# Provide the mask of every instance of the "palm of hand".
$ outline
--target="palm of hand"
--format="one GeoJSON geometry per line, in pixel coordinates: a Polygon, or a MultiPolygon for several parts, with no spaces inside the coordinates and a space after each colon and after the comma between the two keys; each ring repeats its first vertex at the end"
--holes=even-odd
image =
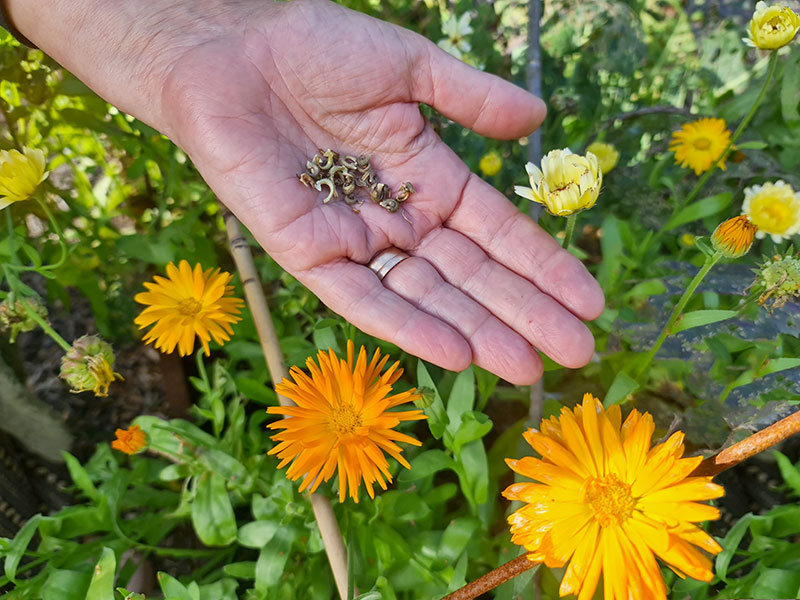
{"type": "Polygon", "coordinates": [[[472,361],[512,381],[526,384],[541,376],[541,363],[531,343],[569,367],[585,363],[592,349],[591,335],[573,314],[593,318],[602,306],[602,296],[582,266],[497,192],[477,178],[437,136],[419,112],[418,102],[427,102],[462,123],[498,137],[519,137],[536,124],[538,106],[522,91],[461,65],[415,34],[329,4],[291,2],[275,16],[248,24],[244,34],[207,43],[185,53],[163,93],[167,112],[176,116],[176,140],[187,150],[210,185],[253,233],[268,253],[337,312],[367,332],[389,340],[415,354],[449,368],[462,369],[472,361]],[[404,206],[407,218],[365,201],[356,213],[343,202],[321,203],[325,194],[303,187],[296,177],[319,148],[369,156],[381,180],[393,189],[410,180],[417,191],[404,206]],[[412,254],[381,282],[365,265],[374,254],[392,245],[412,254]],[[491,112],[495,105],[509,107],[503,112],[491,112]]]}

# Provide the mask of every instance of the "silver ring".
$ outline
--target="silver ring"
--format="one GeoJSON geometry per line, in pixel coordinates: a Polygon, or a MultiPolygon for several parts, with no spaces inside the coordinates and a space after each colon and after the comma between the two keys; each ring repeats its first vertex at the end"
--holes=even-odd
{"type": "Polygon", "coordinates": [[[390,247],[380,252],[373,257],[368,266],[377,275],[380,280],[383,280],[390,270],[406,259],[411,256],[400,249],[394,247],[390,247]]]}

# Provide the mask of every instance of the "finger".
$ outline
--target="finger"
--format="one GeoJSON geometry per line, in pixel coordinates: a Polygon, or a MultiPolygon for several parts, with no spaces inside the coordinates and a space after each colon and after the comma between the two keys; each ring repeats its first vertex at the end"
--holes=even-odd
{"type": "Polygon", "coordinates": [[[578,259],[564,249],[546,232],[529,217],[521,213],[515,206],[479,177],[471,175],[463,191],[461,201],[446,222],[446,226],[463,233],[483,249],[491,258],[533,282],[539,289],[552,297],[582,319],[591,320],[599,317],[604,308],[604,295],[599,285],[578,259]]]}
{"type": "Polygon", "coordinates": [[[494,75],[482,72],[455,58],[432,43],[428,42],[420,45],[420,53],[411,68],[412,79],[411,83],[413,100],[428,104],[449,118],[481,135],[502,139],[513,139],[527,136],[540,126],[546,115],[546,108],[542,100],[523,89],[494,75]]]}
{"type": "Polygon", "coordinates": [[[494,316],[487,309],[444,281],[434,267],[426,260],[412,256],[394,267],[383,280],[383,285],[427,313],[449,324],[469,341],[472,351],[472,359],[475,364],[517,385],[528,385],[538,380],[543,372],[543,366],[540,358],[528,342],[494,316]]]}
{"type": "Polygon", "coordinates": [[[332,310],[366,333],[391,342],[411,354],[450,370],[462,371],[472,363],[472,354],[468,342],[454,328],[435,317],[421,310],[385,287],[375,274],[368,267],[344,259],[318,266],[297,275],[299,279],[332,310]]]}
{"type": "Polygon", "coordinates": [[[582,322],[550,296],[542,292],[528,280],[509,270],[489,257],[473,242],[459,233],[446,228],[438,228],[425,237],[415,253],[431,262],[447,282],[460,289],[489,310],[501,320],[558,363],[571,368],[576,368],[585,365],[594,353],[594,343],[593,336],[582,322]]]}

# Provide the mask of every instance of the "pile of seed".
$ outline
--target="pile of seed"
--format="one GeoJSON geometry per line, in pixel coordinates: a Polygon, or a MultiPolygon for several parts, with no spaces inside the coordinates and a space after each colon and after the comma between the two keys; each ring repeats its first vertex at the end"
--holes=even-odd
{"type": "Polygon", "coordinates": [[[342,195],[344,200],[355,212],[359,212],[355,205],[362,201],[356,198],[357,188],[363,188],[368,192],[370,200],[392,213],[396,212],[415,190],[410,182],[403,183],[393,195],[391,189],[379,181],[376,172],[372,169],[369,156],[342,156],[330,149],[324,151],[320,150],[306,165],[307,170],[298,176],[300,182],[319,191],[325,186],[329,191],[328,196],[322,201],[326,204],[342,195]]]}

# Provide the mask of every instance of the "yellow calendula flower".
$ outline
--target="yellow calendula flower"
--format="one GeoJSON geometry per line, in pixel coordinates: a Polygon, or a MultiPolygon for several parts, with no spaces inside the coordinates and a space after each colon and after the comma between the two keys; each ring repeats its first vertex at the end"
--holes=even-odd
{"type": "Polygon", "coordinates": [[[111,444],[112,448],[123,452],[130,455],[136,454],[144,450],[147,444],[146,435],[141,429],[139,425],[133,425],[127,429],[116,429],[115,433],[116,439],[111,444]]]}
{"type": "Polygon", "coordinates": [[[296,406],[268,407],[267,413],[285,415],[284,419],[270,424],[268,428],[283,430],[271,437],[279,443],[267,453],[281,459],[278,469],[292,462],[285,475],[293,481],[303,476],[300,492],[308,488],[311,493],[338,473],[340,502],[344,501],[347,494],[356,502],[362,479],[371,499],[375,497],[373,487],[376,482],[384,491],[392,479],[384,453],[388,453],[407,469],[411,467],[401,454],[402,450],[395,442],[402,442],[418,446],[422,444],[414,438],[393,430],[401,422],[427,418],[420,410],[390,412],[391,408],[420,399],[420,394],[414,389],[391,395],[392,387],[403,373],[398,361],[381,374],[388,360],[377,348],[369,363],[363,346],[356,360],[352,340],[347,343],[347,360],[340,359],[333,351],[319,351],[316,364],[311,357],[305,362],[311,376],[294,366],[290,372],[293,382],[285,379],[275,387],[276,392],[294,401],[296,406]]]}
{"type": "Polygon", "coordinates": [[[789,184],[779,180],[773,183],[750,186],[744,190],[745,197],[742,208],[742,213],[759,229],[755,237],[762,238],[769,234],[773,241],[777,243],[800,232],[800,194],[796,193],[789,184]]]}
{"type": "Polygon", "coordinates": [[[479,169],[484,176],[491,177],[497,174],[501,169],[503,164],[501,156],[497,152],[493,151],[484,155],[479,162],[479,169]]]}
{"type": "Polygon", "coordinates": [[[111,345],[95,335],[84,335],[76,340],[61,360],[60,377],[69,384],[72,392],[77,393],[85,391],[93,391],[96,397],[106,397],[111,383],[116,380],[123,380],[122,376],[113,370],[115,358],[111,345]]]}
{"type": "Polygon", "coordinates": [[[574,154],[568,149],[557,149],[546,153],[541,162],[541,170],[529,161],[525,167],[532,187],[515,186],[515,194],[545,206],[549,213],[556,216],[567,216],[594,206],[602,186],[602,174],[596,157],[590,153],[585,156],[574,154]]]}
{"type": "Polygon", "coordinates": [[[166,267],[167,278],[156,276],[153,282],[144,282],[147,292],[136,294],[134,301],[147,306],[134,321],[142,329],[155,324],[143,338],[146,343],[152,343],[163,353],[172,353],[177,345],[180,356],[187,356],[193,352],[196,336],[200,340],[206,355],[210,354],[209,342],[213,338],[219,345],[229,340],[233,332],[231,325],[241,320],[240,311],[244,304],[242,300],[232,296],[234,289],[230,284],[232,274],[215,269],[203,270],[199,263],[192,267],[183,259],[177,267],[172,262],[166,267]]]}
{"type": "Polygon", "coordinates": [[[754,13],[749,24],[749,38],[743,38],[744,42],[751,46],[766,50],[776,50],[790,43],[800,29],[800,18],[790,7],[780,4],[768,5],[763,1],[759,1],[756,5],[754,13]]]}
{"type": "Polygon", "coordinates": [[[695,524],[720,517],[717,509],[700,502],[722,496],[725,491],[708,477],[690,477],[703,457],[683,458],[683,433],[677,431],[662,443],[650,448],[654,425],[651,415],[633,410],[623,424],[617,404],[605,411],[598,399],[587,393],[575,409],[563,408],[559,417],[542,420],[540,431],[532,429],[522,435],[542,458],[527,457],[506,461],[515,472],[536,481],[511,484],[502,495],[525,504],[509,517],[513,542],[529,550],[528,558],[552,568],[567,566],[559,590],[560,595],[576,594],[579,600],[591,600],[602,573],[605,600],[666,599],[666,590],[657,557],[680,575],[704,581],[712,580],[711,560],[698,549],[714,554],[722,551],[718,543],[695,524]]]}
{"type": "Polygon", "coordinates": [[[604,175],[611,171],[617,164],[620,156],[616,148],[612,145],[607,143],[597,141],[592,143],[587,147],[587,151],[595,155],[602,173],[604,175]]]}
{"type": "Polygon", "coordinates": [[[22,153],[15,149],[8,151],[0,149],[0,209],[4,208],[13,203],[28,199],[34,192],[40,183],[47,177],[48,173],[45,169],[45,157],[42,150],[24,147],[22,153]]]}
{"type": "Polygon", "coordinates": [[[746,215],[741,215],[727,220],[720,224],[713,233],[711,238],[713,249],[728,258],[739,258],[749,251],[753,243],[757,231],[757,227],[751,223],[746,215]]]}
{"type": "MultiPolygon", "coordinates": [[[[721,156],[731,139],[731,134],[723,119],[711,118],[705,118],[685,124],[681,129],[673,133],[668,149],[675,152],[675,163],[690,168],[698,175],[709,170],[717,159],[721,156]]],[[[723,158],[718,165],[722,170],[726,169],[723,158]]]]}

